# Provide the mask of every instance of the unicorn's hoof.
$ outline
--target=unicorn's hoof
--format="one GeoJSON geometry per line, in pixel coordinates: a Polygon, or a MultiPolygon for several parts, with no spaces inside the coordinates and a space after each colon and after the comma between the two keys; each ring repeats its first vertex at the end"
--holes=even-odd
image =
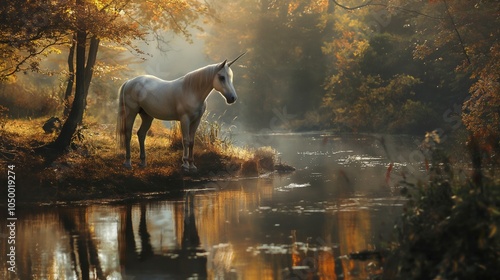
{"type": "Polygon", "coordinates": [[[142,168],[143,168],[147,167],[147,163],[143,162],[145,163],[142,162],[140,164],[139,162],[139,167],[142,168]]]}
{"type": "Polygon", "coordinates": [[[192,164],[189,168],[189,172],[193,173],[197,173],[198,171],[197,167],[193,165],[192,164]]]}
{"type": "Polygon", "coordinates": [[[131,170],[132,168],[132,167],[131,163],[125,162],[127,163],[123,163],[123,166],[127,169],[131,170]]]}
{"type": "Polygon", "coordinates": [[[185,164],[184,163],[181,167],[183,172],[189,173],[190,172],[190,168],[189,165],[185,164]]]}

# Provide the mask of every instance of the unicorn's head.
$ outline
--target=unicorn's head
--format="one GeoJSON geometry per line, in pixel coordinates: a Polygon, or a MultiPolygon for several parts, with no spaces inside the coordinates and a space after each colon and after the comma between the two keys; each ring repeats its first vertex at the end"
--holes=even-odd
{"type": "Polygon", "coordinates": [[[230,62],[225,61],[217,65],[217,72],[215,76],[213,81],[213,85],[214,89],[222,94],[225,98],[227,103],[231,104],[235,102],[237,98],[236,92],[233,85],[233,73],[230,67],[235,61],[245,54],[245,52],[230,62]]]}

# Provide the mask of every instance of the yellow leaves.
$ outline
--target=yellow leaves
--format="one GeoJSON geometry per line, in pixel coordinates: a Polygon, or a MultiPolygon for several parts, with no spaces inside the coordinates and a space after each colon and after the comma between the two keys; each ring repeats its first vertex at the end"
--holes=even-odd
{"type": "Polygon", "coordinates": [[[479,136],[480,147],[486,149],[486,152],[491,153],[495,144],[488,143],[488,139],[496,139],[500,133],[500,114],[497,112],[500,105],[500,95],[497,93],[500,92],[500,57],[495,46],[492,47],[493,52],[488,54],[489,58],[484,67],[476,67],[471,76],[475,81],[469,89],[471,98],[464,103],[464,109],[463,120],[465,125],[475,136],[479,136]]]}
{"type": "Polygon", "coordinates": [[[316,0],[314,1],[310,1],[310,4],[306,7],[305,12],[308,13],[321,13],[326,12],[328,8],[329,2],[328,0],[316,0]]]}
{"type": "Polygon", "coordinates": [[[429,55],[433,52],[432,47],[428,41],[426,40],[424,43],[416,45],[414,50],[413,55],[414,59],[418,59],[423,60],[429,55]]]}
{"type": "Polygon", "coordinates": [[[356,57],[359,57],[363,55],[368,48],[370,46],[368,41],[366,40],[359,40],[361,41],[357,41],[354,45],[353,55],[356,57]]]}
{"type": "Polygon", "coordinates": [[[491,224],[490,227],[490,231],[488,237],[488,238],[492,238],[496,235],[497,231],[497,226],[493,224],[491,224]]]}
{"type": "MultiPolygon", "coordinates": [[[[0,82],[5,85],[12,84],[13,84],[17,83],[18,79],[16,75],[2,76],[0,74],[0,82]]],[[[5,69],[5,68],[4,64],[0,64],[0,69],[5,69]]]]}
{"type": "Polygon", "coordinates": [[[52,47],[48,48],[41,54],[47,57],[48,55],[53,54],[61,54],[62,52],[62,50],[58,47],[52,47]]]}
{"type": "Polygon", "coordinates": [[[288,11],[286,12],[290,15],[291,15],[296,11],[299,6],[299,1],[294,1],[290,2],[288,6],[288,11]]]}
{"type": "Polygon", "coordinates": [[[101,63],[97,63],[94,67],[94,75],[97,77],[111,77],[111,80],[117,80],[118,78],[112,76],[111,73],[126,69],[128,67],[125,65],[112,65],[101,63]]]}
{"type": "Polygon", "coordinates": [[[92,1],[95,6],[96,6],[98,10],[101,10],[109,4],[110,3],[105,3],[109,1],[95,0],[94,0],[92,1]]]}
{"type": "Polygon", "coordinates": [[[433,132],[428,132],[425,134],[425,138],[424,142],[429,145],[439,144],[441,141],[439,134],[440,133],[436,130],[431,131],[433,132]]]}

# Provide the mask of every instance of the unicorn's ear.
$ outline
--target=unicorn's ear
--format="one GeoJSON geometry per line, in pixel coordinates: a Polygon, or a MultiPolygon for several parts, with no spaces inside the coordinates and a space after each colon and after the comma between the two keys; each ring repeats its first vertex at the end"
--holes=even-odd
{"type": "Polygon", "coordinates": [[[225,60],[217,66],[217,72],[223,69],[225,66],[227,62],[227,59],[225,60]]]}

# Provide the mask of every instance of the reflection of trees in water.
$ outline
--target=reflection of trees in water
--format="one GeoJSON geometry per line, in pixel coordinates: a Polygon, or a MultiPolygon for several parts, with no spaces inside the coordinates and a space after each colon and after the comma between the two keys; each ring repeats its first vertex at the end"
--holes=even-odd
{"type": "MultiPolygon", "coordinates": [[[[367,267],[368,262],[356,260],[352,260],[347,257],[350,253],[373,249],[370,243],[372,231],[370,217],[370,212],[366,210],[350,209],[342,209],[332,216],[326,215],[317,216],[316,227],[322,227],[322,232],[321,237],[314,237],[314,231],[308,231],[307,225],[311,221],[311,217],[302,224],[298,224],[295,230],[291,230],[291,263],[285,271],[286,276],[291,279],[335,279],[368,279],[371,273],[367,267]]],[[[351,203],[350,199],[340,198],[335,204],[339,206],[351,203]]],[[[264,256],[265,259],[276,258],[280,256],[270,255],[272,256],[264,256]]],[[[285,259],[281,261],[287,263],[285,259]]]]}
{"type": "Polygon", "coordinates": [[[29,279],[31,275],[64,275],[68,278],[95,279],[117,276],[121,273],[123,277],[176,279],[189,277],[196,273],[201,277],[232,279],[239,277],[262,279],[284,279],[295,275],[302,279],[342,279],[339,275],[347,275],[343,279],[359,279],[369,274],[365,263],[339,258],[353,252],[370,249],[374,225],[370,220],[371,211],[359,209],[355,204],[356,200],[343,193],[350,191],[351,176],[334,175],[331,185],[338,187],[338,199],[336,203],[329,201],[328,205],[336,205],[340,212],[330,213],[319,212],[296,214],[292,208],[288,208],[289,202],[282,205],[280,199],[273,199],[274,191],[272,181],[236,182],[234,187],[216,192],[188,194],[182,202],[169,201],[149,202],[119,206],[93,206],[86,208],[59,208],[58,213],[45,217],[43,213],[34,214],[37,223],[28,225],[31,231],[19,231],[29,252],[25,254],[21,246],[19,264],[27,267],[22,271],[30,271],[25,278],[29,279]],[[247,250],[261,245],[285,249],[285,253],[265,253],[263,249],[247,250]],[[54,232],[51,236],[41,236],[31,241],[33,233],[54,232]],[[211,250],[209,254],[200,248],[200,243],[211,250]]]}
{"type": "Polygon", "coordinates": [[[185,199],[184,212],[175,212],[175,220],[178,221],[178,215],[184,215],[181,248],[172,250],[167,252],[156,252],[151,244],[151,236],[148,230],[147,208],[145,203],[141,203],[140,208],[140,216],[138,233],[140,242],[140,250],[138,253],[138,248],[133,230],[132,206],[128,206],[124,208],[125,213],[121,215],[122,230],[119,239],[120,260],[122,265],[122,275],[126,276],[145,277],[148,275],[158,277],[188,277],[194,275],[203,276],[207,276],[206,263],[207,263],[206,252],[200,248],[200,240],[196,224],[193,195],[188,194],[185,199]]]}
{"type": "MultiPolygon", "coordinates": [[[[56,222],[58,218],[56,214],[51,213],[36,208],[36,213],[31,213],[30,210],[26,211],[27,206],[23,205],[23,211],[17,216],[16,227],[16,252],[16,272],[15,274],[7,270],[9,264],[7,263],[10,246],[15,245],[8,243],[5,229],[0,230],[0,252],[3,252],[0,256],[0,279],[32,279],[34,275],[52,275],[56,274],[65,276],[66,275],[74,276],[71,271],[62,267],[61,264],[65,264],[63,260],[56,255],[52,253],[53,248],[60,247],[64,250],[66,246],[60,246],[59,242],[64,234],[60,230],[59,224],[56,222]]],[[[5,220],[6,217],[0,215],[0,219],[5,220]]]]}
{"type": "MultiPolygon", "coordinates": [[[[93,208],[61,209],[58,215],[51,218],[61,226],[57,234],[61,233],[64,238],[60,239],[55,238],[56,243],[50,246],[54,248],[61,246],[67,248],[66,253],[68,261],[64,262],[56,256],[52,259],[35,254],[37,245],[26,242],[26,250],[20,246],[23,251],[19,255],[19,263],[23,267],[19,275],[20,279],[29,279],[33,275],[63,275],[67,277],[81,279],[105,279],[113,273],[121,272],[123,277],[133,276],[137,280],[148,276],[158,277],[179,277],[184,278],[196,274],[202,277],[207,275],[207,261],[206,252],[200,248],[200,239],[196,225],[194,195],[187,194],[184,205],[174,208],[174,222],[180,222],[177,226],[181,231],[176,231],[179,236],[168,236],[168,238],[181,240],[179,248],[166,251],[152,246],[152,239],[159,238],[150,234],[147,203],[140,203],[136,209],[133,205],[118,207],[118,222],[117,247],[119,255],[119,267],[111,267],[107,260],[99,258],[99,254],[108,253],[102,243],[96,243],[96,240],[104,240],[105,235],[109,234],[113,238],[113,233],[100,232],[96,233],[93,217],[93,208]],[[134,209],[139,211],[138,219],[134,219],[134,209]],[[138,226],[134,227],[134,222],[138,222],[138,226]],[[107,266],[111,271],[104,270],[107,266]]],[[[54,230],[52,226],[48,226],[46,230],[54,230]]],[[[23,236],[23,240],[28,238],[23,236]]]]}
{"type": "MultiPolygon", "coordinates": [[[[371,249],[369,243],[371,231],[370,215],[369,211],[360,210],[356,211],[340,211],[337,216],[338,218],[337,222],[338,224],[340,241],[339,252],[340,255],[347,255],[351,253],[371,249]]],[[[369,275],[365,265],[357,261],[347,259],[343,259],[342,263],[344,271],[348,272],[345,279],[367,279],[369,275]]]]}
{"type": "Polygon", "coordinates": [[[86,209],[79,208],[75,211],[71,211],[66,209],[61,211],[59,217],[64,229],[68,232],[70,246],[71,250],[70,255],[75,273],[77,274],[78,278],[83,280],[90,279],[90,273],[94,272],[95,274],[93,278],[100,279],[105,279],[101,266],[96,245],[93,237],[89,229],[87,220],[86,219],[86,209]]]}

